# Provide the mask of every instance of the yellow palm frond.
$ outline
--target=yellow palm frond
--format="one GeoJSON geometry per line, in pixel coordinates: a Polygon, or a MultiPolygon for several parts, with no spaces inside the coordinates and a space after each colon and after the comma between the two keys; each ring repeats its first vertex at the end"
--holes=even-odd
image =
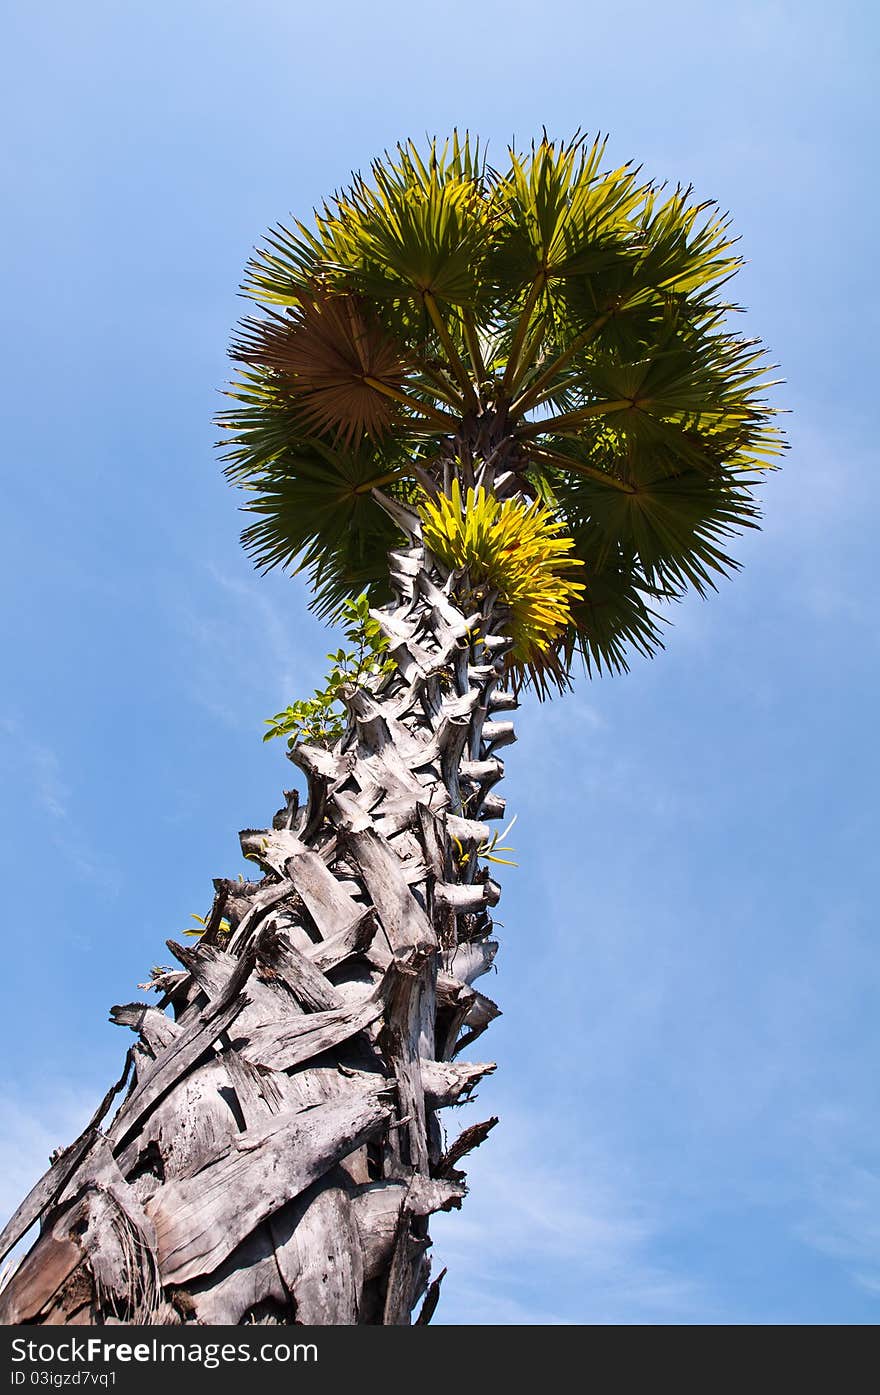
{"type": "Polygon", "coordinates": [[[521,667],[540,663],[543,656],[553,651],[572,620],[572,605],[580,600],[586,585],[565,574],[584,564],[570,555],[575,543],[560,533],[559,519],[539,500],[529,505],[515,499],[502,502],[481,488],[468,490],[464,499],[458,481],[453,479],[451,494],[423,500],[420,507],[425,545],[449,569],[466,571],[471,586],[487,585],[510,611],[511,661],[521,667]]]}

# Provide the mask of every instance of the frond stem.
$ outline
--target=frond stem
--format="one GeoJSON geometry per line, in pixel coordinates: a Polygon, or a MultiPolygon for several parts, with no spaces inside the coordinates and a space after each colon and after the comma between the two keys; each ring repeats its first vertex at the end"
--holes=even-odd
{"type": "Polygon", "coordinates": [[[567,470],[571,470],[623,492],[630,494],[635,492],[632,487],[620,481],[616,477],[543,447],[535,447],[530,450],[530,454],[546,462],[567,470]]]}
{"type": "Polygon", "coordinates": [[[512,380],[510,390],[512,394],[518,389],[533,360],[536,351],[545,333],[545,316],[539,316],[536,326],[523,351],[520,365],[517,369],[512,380]]]}
{"type": "Polygon", "coordinates": [[[598,402],[576,411],[562,414],[526,424],[517,428],[517,436],[527,439],[535,436],[575,427],[594,418],[633,408],[636,404],[630,399],[620,399],[603,402],[598,402]]]}
{"type": "Polygon", "coordinates": [[[433,295],[429,290],[423,290],[422,296],[430,317],[437,331],[446,352],[452,371],[462,388],[466,403],[472,410],[477,410],[479,405],[472,381],[461,358],[433,295]]]}
{"type": "Polygon", "coordinates": [[[353,492],[358,495],[369,493],[373,490],[391,482],[400,477],[403,472],[400,468],[388,472],[378,477],[372,479],[355,487],[353,492]]]}
{"type": "Polygon", "coordinates": [[[586,346],[601,330],[611,317],[612,312],[608,311],[599,317],[558,356],[511,408],[512,413],[521,414],[542,402],[548,394],[544,392],[576,353],[586,346]]]}
{"type": "Polygon", "coordinates": [[[457,429],[459,425],[458,419],[452,415],[439,411],[427,404],[371,376],[365,375],[363,380],[366,385],[388,397],[404,405],[417,414],[428,420],[432,421],[446,430],[450,428],[457,429]]]}
{"type": "Polygon", "coordinates": [[[509,389],[513,383],[519,364],[520,354],[534,307],[541,290],[546,283],[546,274],[543,268],[534,278],[519,318],[513,341],[505,369],[503,383],[504,389],[509,389]]]}
{"type": "Polygon", "coordinates": [[[431,368],[421,357],[413,357],[412,362],[426,382],[426,389],[435,392],[436,396],[463,416],[467,409],[463,395],[457,394],[452,385],[443,379],[436,369],[431,368]]]}
{"type": "Polygon", "coordinates": [[[462,311],[462,322],[465,339],[471,361],[479,383],[486,378],[486,370],[479,345],[479,340],[475,322],[470,312],[462,311]]]}

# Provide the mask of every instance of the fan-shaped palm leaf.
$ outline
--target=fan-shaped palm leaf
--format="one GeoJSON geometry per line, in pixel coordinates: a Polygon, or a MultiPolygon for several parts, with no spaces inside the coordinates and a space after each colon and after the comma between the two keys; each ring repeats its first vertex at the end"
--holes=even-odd
{"type": "Polygon", "coordinates": [[[305,426],[319,435],[334,435],[345,446],[357,445],[364,434],[381,440],[395,421],[404,370],[396,341],[369,317],[360,299],[353,295],[303,294],[298,306],[284,317],[275,314],[263,320],[245,319],[232,352],[241,363],[263,367],[276,375],[279,395],[286,391],[305,426]]]}
{"type": "Polygon", "coordinates": [[[405,499],[461,474],[465,485],[479,477],[553,504],[583,566],[585,594],[531,676],[539,689],[561,682],[577,652],[592,667],[625,668],[627,652],[651,653],[661,641],[656,606],[692,587],[702,592],[733,566],[728,540],[757,521],[754,487],[783,445],[763,393],[770,384],[764,351],[731,331],[725,286],[740,264],[727,219],[683,188],[666,194],[629,165],[604,169],[605,145],[580,136],[560,144],[545,135],[524,154],[510,150],[506,169],[494,170],[469,138],[432,143],[423,154],[410,142],[376,163],[305,224],[273,230],[247,270],[246,292],[264,307],[264,316],[245,320],[232,354],[243,366],[222,425],[232,433],[226,455],[228,476],[252,494],[245,507],[259,516],[243,536],[258,565],[308,568],[323,613],[366,584],[378,600],[393,526],[369,492],[377,484],[405,499]]]}

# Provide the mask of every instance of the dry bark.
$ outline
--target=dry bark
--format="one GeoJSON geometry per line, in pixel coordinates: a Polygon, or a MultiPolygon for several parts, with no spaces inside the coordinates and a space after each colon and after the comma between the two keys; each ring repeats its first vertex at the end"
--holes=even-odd
{"type": "Polygon", "coordinates": [[[198,948],[171,947],[184,969],[154,978],[160,1002],[115,1006],[110,1019],[138,1034],[125,1067],[135,1066],[126,1097],[108,1127],[103,1120],[126,1076],[110,1091],[83,1136],[57,1157],[0,1236],[3,1255],[40,1219],[41,1234],[0,1295],[0,1323],[94,1322],[400,1324],[431,1319],[442,1275],[430,1282],[428,1217],[461,1203],[466,1186],[456,1165],[496,1122],[473,1126],[446,1148],[436,1111],[461,1101],[494,1066],[452,1059],[499,1013],[494,1002],[470,986],[494,961],[491,909],[500,891],[477,857],[504,805],[493,790],[504,769],[496,751],[513,740],[511,694],[500,691],[506,646],[490,598],[466,615],[466,579],[444,575],[424,549],[410,517],[389,506],[411,539],[389,559],[397,602],[376,613],[398,667],[370,690],[350,693],[350,730],[332,750],[300,745],[290,755],[306,776],[309,798],[301,809],[292,795],[267,830],[245,830],[241,846],[265,871],[258,883],[221,881],[198,948]]]}

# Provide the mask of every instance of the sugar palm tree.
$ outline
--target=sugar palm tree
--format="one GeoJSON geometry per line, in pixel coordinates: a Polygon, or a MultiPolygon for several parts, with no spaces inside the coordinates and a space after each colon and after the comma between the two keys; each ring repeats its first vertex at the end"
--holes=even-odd
{"type": "Polygon", "coordinates": [[[606,170],[603,143],[544,137],[496,171],[471,140],[397,148],[325,205],[311,223],[273,229],[248,267],[245,289],[259,309],[241,323],[231,352],[240,368],[224,418],[228,478],[246,492],[244,544],[259,567],[305,570],[320,615],[353,614],[363,656],[353,668],[339,656],[329,692],[276,718],[308,787],[305,802],[293,791],[268,828],[241,834],[244,853],[262,869],[257,881],[220,880],[196,947],[171,946],[181,968],[153,973],[159,1003],[116,1006],[112,1018],[137,1033],[123,1073],[80,1138],[60,1153],[1,1236],[5,1251],[39,1218],[42,1233],[1,1294],[3,1322],[407,1323],[431,1318],[442,1276],[429,1280],[429,1214],[462,1203],[462,1158],[487,1137],[493,1118],[446,1139],[438,1112],[465,1099],[493,1065],[460,1058],[499,1011],[473,984],[493,963],[498,844],[489,824],[504,817],[501,750],[515,738],[509,714],[528,685],[543,699],[568,688],[576,671],[625,670],[628,654],[652,655],[661,644],[661,611],[691,588],[702,594],[733,568],[726,541],[757,522],[754,490],[782,445],[764,397],[768,370],[761,346],[734,333],[726,287],[740,264],[725,217],[684,189],[657,189],[630,166],[606,170]],[[344,705],[344,722],[328,719],[331,698],[344,705]]]}

